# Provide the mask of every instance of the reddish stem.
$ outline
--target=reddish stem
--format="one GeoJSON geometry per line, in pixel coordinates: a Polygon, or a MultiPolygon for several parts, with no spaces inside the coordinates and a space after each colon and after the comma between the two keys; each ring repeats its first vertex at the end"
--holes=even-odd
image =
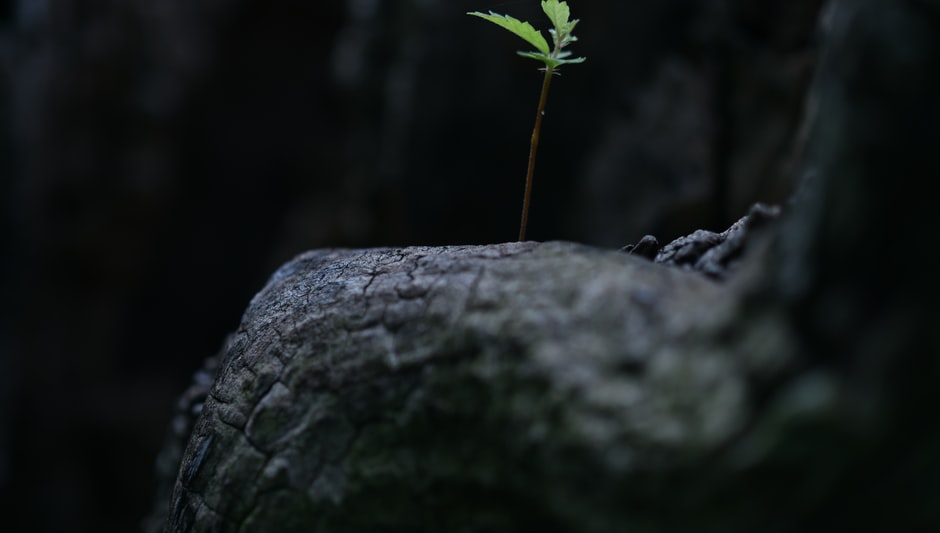
{"type": "Polygon", "coordinates": [[[518,240],[521,242],[525,241],[528,215],[529,210],[536,155],[539,139],[541,125],[545,110],[550,83],[554,71],[553,67],[546,65],[545,71],[534,128],[531,139],[529,156],[521,221],[519,236],[518,240]]]}

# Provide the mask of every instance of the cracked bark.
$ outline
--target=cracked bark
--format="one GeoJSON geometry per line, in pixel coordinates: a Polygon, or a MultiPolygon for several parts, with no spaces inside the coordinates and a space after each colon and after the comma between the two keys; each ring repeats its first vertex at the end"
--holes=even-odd
{"type": "Polygon", "coordinates": [[[762,531],[900,529],[940,524],[936,509],[940,468],[933,456],[940,439],[929,408],[938,372],[933,249],[937,227],[930,200],[909,190],[940,174],[935,156],[940,22],[936,1],[834,1],[828,22],[830,37],[813,92],[805,167],[808,179],[781,221],[771,222],[724,281],[629,254],[560,242],[424,248],[312,251],[281,267],[251,303],[223,352],[222,364],[189,438],[170,503],[166,531],[762,531]]]}

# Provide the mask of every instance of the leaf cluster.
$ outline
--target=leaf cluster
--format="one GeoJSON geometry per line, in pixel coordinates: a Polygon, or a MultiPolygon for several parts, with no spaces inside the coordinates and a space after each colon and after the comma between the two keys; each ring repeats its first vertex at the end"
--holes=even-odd
{"type": "Polygon", "coordinates": [[[468,12],[467,14],[485,19],[515,34],[535,47],[537,51],[521,51],[517,52],[520,56],[542,61],[549,68],[554,69],[564,64],[583,63],[586,57],[571,58],[571,52],[562,49],[578,39],[572,33],[579,20],[570,20],[570,10],[566,1],[550,0],[543,0],[541,4],[542,9],[551,21],[554,27],[548,30],[554,45],[552,49],[542,33],[534,28],[530,23],[522,21],[510,16],[498,14],[491,11],[487,14],[479,12],[468,12]]]}

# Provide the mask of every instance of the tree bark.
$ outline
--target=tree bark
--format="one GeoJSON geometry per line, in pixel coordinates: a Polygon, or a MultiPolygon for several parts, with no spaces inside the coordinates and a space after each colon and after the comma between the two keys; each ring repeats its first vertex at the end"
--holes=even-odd
{"type": "Polygon", "coordinates": [[[424,248],[313,251],[283,266],[249,305],[239,330],[228,340],[220,368],[189,438],[170,503],[166,531],[684,531],[905,530],[939,525],[940,433],[933,419],[938,354],[934,200],[920,191],[938,172],[940,8],[935,0],[843,1],[829,5],[828,41],[812,93],[801,189],[782,219],[747,247],[739,265],[722,281],[631,255],[560,242],[424,248]]]}

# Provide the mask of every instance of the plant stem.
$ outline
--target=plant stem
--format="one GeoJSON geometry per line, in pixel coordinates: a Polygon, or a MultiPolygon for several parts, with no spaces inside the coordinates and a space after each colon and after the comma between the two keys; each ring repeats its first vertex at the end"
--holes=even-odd
{"type": "Polygon", "coordinates": [[[531,139],[529,156],[521,221],[519,236],[519,242],[525,241],[528,214],[530,202],[535,163],[541,125],[544,114],[550,83],[553,76],[553,67],[546,65],[545,71],[534,128],[531,139]]]}

